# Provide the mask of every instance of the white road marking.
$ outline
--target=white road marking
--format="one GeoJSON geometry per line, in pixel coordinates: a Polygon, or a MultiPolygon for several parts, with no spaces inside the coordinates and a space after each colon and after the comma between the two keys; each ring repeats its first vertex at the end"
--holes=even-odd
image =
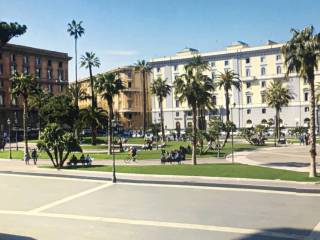
{"type": "Polygon", "coordinates": [[[70,201],[75,199],[92,193],[100,190],[111,186],[113,184],[111,183],[107,183],[87,190],[81,192],[64,198],[57,201],[55,201],[37,208],[30,210],[29,211],[29,212],[34,213],[38,213],[45,210],[49,209],[56,206],[70,201]]]}
{"type": "Polygon", "coordinates": [[[320,197],[320,193],[302,193],[296,192],[280,191],[272,190],[252,189],[243,188],[229,187],[212,187],[208,186],[208,187],[204,186],[200,186],[182,185],[161,184],[156,184],[140,183],[119,183],[117,184],[123,185],[144,186],[160,187],[175,188],[182,188],[197,189],[208,190],[227,191],[246,192],[265,193],[272,194],[289,195],[315,197],[320,197]]]}
{"type": "Polygon", "coordinates": [[[320,238],[320,221],[314,228],[310,234],[309,237],[310,239],[319,240],[320,238]]]}
{"type": "Polygon", "coordinates": [[[0,210],[0,214],[9,215],[20,215],[40,217],[58,218],[63,219],[78,220],[98,222],[108,223],[123,224],[143,226],[161,227],[168,228],[175,228],[204,231],[221,232],[233,233],[240,234],[260,234],[261,236],[272,237],[276,237],[284,239],[291,239],[302,240],[300,239],[309,240],[315,240],[309,237],[304,237],[300,235],[283,233],[268,231],[261,231],[256,229],[240,228],[218,226],[212,225],[192,224],[188,223],[166,222],[162,221],[142,220],[130,219],[116,218],[112,218],[92,216],[87,216],[68,214],[45,213],[21,211],[0,210]]]}

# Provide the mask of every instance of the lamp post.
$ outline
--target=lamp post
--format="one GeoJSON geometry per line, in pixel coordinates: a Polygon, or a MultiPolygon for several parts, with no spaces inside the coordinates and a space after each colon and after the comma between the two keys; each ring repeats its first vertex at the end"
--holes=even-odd
{"type": "Polygon", "coordinates": [[[9,158],[12,159],[11,143],[11,122],[10,118],[8,118],[7,122],[9,130],[9,158]]]}
{"type": "Polygon", "coordinates": [[[114,142],[114,134],[115,120],[112,120],[112,157],[113,161],[112,170],[113,175],[112,176],[112,182],[115,183],[117,182],[116,175],[115,157],[115,154],[114,149],[115,149],[114,142]]]}
{"type": "Polygon", "coordinates": [[[237,103],[233,103],[233,108],[231,110],[231,123],[232,121],[231,130],[231,134],[232,132],[231,137],[231,142],[232,158],[232,163],[234,163],[234,138],[233,134],[234,136],[233,131],[233,109],[235,108],[236,104],[237,103]]]}
{"type": "MultiPolygon", "coordinates": [[[[274,120],[275,125],[274,132],[274,147],[276,147],[276,143],[277,133],[275,133],[279,130],[276,129],[277,122],[277,118],[275,115],[275,122],[274,120]]],[[[278,126],[279,128],[279,124],[278,122],[278,126]]]]}
{"type": "Polygon", "coordinates": [[[18,151],[18,120],[16,116],[15,119],[15,135],[16,147],[16,151],[18,151]]]}

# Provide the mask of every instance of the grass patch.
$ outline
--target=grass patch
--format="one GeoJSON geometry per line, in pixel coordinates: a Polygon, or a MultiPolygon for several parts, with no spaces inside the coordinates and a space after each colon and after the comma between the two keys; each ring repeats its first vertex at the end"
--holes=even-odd
{"type": "MultiPolygon", "coordinates": [[[[190,165],[183,164],[181,165],[167,165],[145,166],[117,166],[116,171],[120,173],[148,174],[167,175],[196,176],[219,177],[241,178],[260,179],[276,180],[276,179],[292,181],[307,182],[313,182],[320,181],[320,177],[313,178],[309,178],[307,173],[296,172],[287,170],[274,169],[265,167],[254,166],[239,164],[202,164],[194,166],[190,165]]],[[[91,171],[112,172],[112,166],[103,166],[94,166],[86,167],[88,166],[70,167],[65,169],[75,169],[87,171],[91,171]]]]}

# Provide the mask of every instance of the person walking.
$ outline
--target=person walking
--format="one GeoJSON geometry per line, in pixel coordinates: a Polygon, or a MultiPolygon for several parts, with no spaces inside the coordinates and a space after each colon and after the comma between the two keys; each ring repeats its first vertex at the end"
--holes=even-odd
{"type": "Polygon", "coordinates": [[[30,157],[28,153],[25,153],[24,158],[24,162],[25,160],[26,165],[30,165],[29,164],[30,157]]]}
{"type": "Polygon", "coordinates": [[[34,164],[35,166],[37,164],[38,156],[36,148],[35,150],[34,148],[31,154],[34,164]]]}

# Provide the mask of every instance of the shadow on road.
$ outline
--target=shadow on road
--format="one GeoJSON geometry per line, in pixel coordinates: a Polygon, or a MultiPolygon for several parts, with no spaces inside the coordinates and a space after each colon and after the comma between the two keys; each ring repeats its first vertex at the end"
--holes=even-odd
{"type": "Polygon", "coordinates": [[[302,239],[315,240],[320,239],[320,232],[312,232],[312,235],[310,235],[311,231],[306,229],[288,228],[271,228],[269,229],[264,229],[257,233],[238,238],[235,240],[288,240],[293,239],[297,240],[298,239],[302,239]]]}
{"type": "Polygon", "coordinates": [[[293,162],[273,162],[269,163],[266,163],[261,165],[268,166],[277,166],[292,167],[308,167],[309,165],[309,163],[293,162]]]}
{"type": "Polygon", "coordinates": [[[0,233],[0,240],[37,240],[34,238],[25,236],[15,235],[0,233]]]}

